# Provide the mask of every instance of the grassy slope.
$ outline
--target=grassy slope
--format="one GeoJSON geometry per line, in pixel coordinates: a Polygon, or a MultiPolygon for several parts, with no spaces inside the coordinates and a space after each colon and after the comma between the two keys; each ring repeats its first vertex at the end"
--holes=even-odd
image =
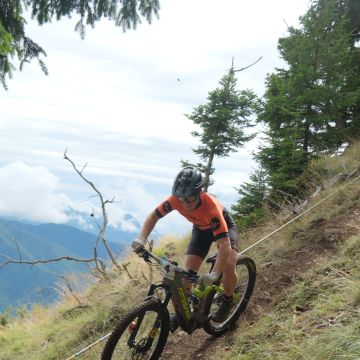
{"type": "MultiPolygon", "coordinates": [[[[308,206],[314,204],[334,191],[339,191],[321,205],[267,241],[267,244],[248,254],[256,258],[259,265],[259,281],[266,279],[269,283],[262,287],[263,296],[267,289],[271,294],[273,284],[266,264],[282,262],[297,252],[299,260],[292,256],[293,264],[286,263],[285,272],[291,273],[292,269],[303,263],[300,259],[308,249],[315,252],[312,264],[304,269],[299,267],[294,281],[278,290],[279,298],[263,309],[258,305],[256,317],[244,318],[234,336],[219,345],[214,355],[209,358],[214,360],[220,356],[226,359],[252,360],[261,359],[360,359],[359,331],[360,327],[360,245],[360,179],[345,188],[343,183],[330,187],[308,206]],[[225,345],[230,345],[225,353],[225,345]]],[[[324,159],[315,164],[323,169],[323,176],[330,177],[342,171],[350,173],[360,167],[360,148],[356,146],[340,159],[324,159]]],[[[254,293],[255,298],[261,295],[254,293]]]]}
{"type": "MultiPolygon", "coordinates": [[[[360,359],[360,343],[358,334],[360,329],[360,264],[360,236],[358,231],[360,208],[359,204],[360,186],[358,182],[341,191],[298,221],[250,251],[249,255],[256,259],[259,270],[259,284],[262,284],[261,293],[255,293],[253,303],[236,332],[231,334],[231,344],[225,353],[223,347],[225,340],[219,339],[217,349],[212,349],[206,358],[248,359],[360,359]],[[293,263],[285,263],[289,268],[297,265],[294,255],[323,241],[329,246],[329,251],[321,251],[321,246],[315,248],[311,262],[296,272],[283,292],[272,287],[269,266],[281,263],[292,256],[293,263]],[[259,297],[267,292],[277,300],[264,307],[259,297]]],[[[149,268],[133,255],[130,259],[130,273],[141,282],[137,287],[125,274],[111,274],[109,282],[100,282],[85,293],[77,295],[85,306],[79,307],[77,302],[68,292],[61,303],[49,308],[37,307],[6,325],[0,327],[0,359],[28,360],[33,359],[64,359],[110,331],[118,317],[145,295],[149,268]]],[[[323,159],[314,166],[314,172],[320,168],[325,179],[341,171],[352,172],[360,162],[359,146],[340,159],[323,159]]],[[[241,234],[241,247],[246,247],[283,223],[278,217],[265,226],[254,229],[245,234],[241,234]]],[[[181,240],[168,239],[158,251],[173,254],[179,261],[186,246],[186,238],[181,240]]],[[[98,360],[102,345],[96,345],[84,358],[98,360]]],[[[328,189],[311,203],[316,202],[342,185],[328,189]]]]}

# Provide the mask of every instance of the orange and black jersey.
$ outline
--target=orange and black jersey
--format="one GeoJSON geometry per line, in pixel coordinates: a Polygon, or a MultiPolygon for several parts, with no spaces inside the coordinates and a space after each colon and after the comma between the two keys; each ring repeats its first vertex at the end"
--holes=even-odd
{"type": "Polygon", "coordinates": [[[172,210],[176,210],[197,227],[202,230],[212,229],[215,239],[215,241],[228,235],[228,226],[223,216],[224,209],[223,205],[214,197],[204,192],[200,192],[200,203],[193,211],[189,212],[184,209],[178,198],[172,195],[165,199],[155,210],[156,215],[160,218],[171,212],[172,210]]]}

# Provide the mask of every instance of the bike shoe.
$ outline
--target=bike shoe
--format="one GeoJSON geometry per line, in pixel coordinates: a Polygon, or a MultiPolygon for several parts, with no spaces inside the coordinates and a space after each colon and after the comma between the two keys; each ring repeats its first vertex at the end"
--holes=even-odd
{"type": "Polygon", "coordinates": [[[232,298],[229,300],[222,298],[221,301],[221,303],[219,307],[215,313],[213,314],[211,319],[215,322],[216,322],[220,323],[225,321],[228,316],[233,305],[233,301],[232,298]]]}
{"type": "Polygon", "coordinates": [[[175,313],[170,315],[170,332],[173,333],[174,333],[179,326],[179,323],[177,315],[175,313]]]}

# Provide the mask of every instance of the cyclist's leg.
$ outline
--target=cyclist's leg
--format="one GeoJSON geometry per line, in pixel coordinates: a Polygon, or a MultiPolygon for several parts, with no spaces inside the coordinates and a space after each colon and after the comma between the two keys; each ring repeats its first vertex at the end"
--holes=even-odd
{"type": "Polygon", "coordinates": [[[232,249],[231,248],[231,252],[227,261],[223,268],[223,280],[224,292],[227,297],[231,297],[232,295],[237,282],[237,278],[235,270],[237,257],[238,254],[236,250],[232,249]]]}
{"type": "MultiPolygon", "coordinates": [[[[204,232],[193,225],[192,236],[185,255],[185,269],[194,271],[198,272],[201,265],[209,250],[213,240],[211,237],[207,236],[209,239],[204,236],[204,232]]],[[[170,331],[174,332],[180,324],[175,313],[170,316],[170,331]]],[[[188,294],[190,294],[192,287],[192,283],[188,281],[184,280],[183,286],[184,285],[188,294]]],[[[177,304],[173,303],[175,310],[177,304]]]]}
{"type": "Polygon", "coordinates": [[[200,267],[202,262],[208,253],[210,248],[213,241],[213,236],[211,230],[201,230],[197,227],[193,226],[192,232],[192,236],[186,252],[185,259],[185,268],[188,270],[198,271],[200,267]]]}
{"type": "Polygon", "coordinates": [[[213,241],[213,238],[211,230],[201,230],[195,226],[193,226],[192,235],[191,239],[186,252],[185,259],[185,270],[192,270],[198,272],[201,265],[204,259],[207,255],[213,241]]]}
{"type": "Polygon", "coordinates": [[[238,254],[237,245],[237,237],[236,226],[234,221],[227,211],[224,211],[224,217],[226,222],[228,226],[229,235],[231,246],[231,252],[229,256],[228,260],[224,266],[223,271],[223,283],[225,294],[225,296],[230,297],[232,296],[234,289],[236,285],[237,281],[236,270],[235,272],[237,258],[238,254]]]}
{"type": "Polygon", "coordinates": [[[224,295],[221,300],[221,302],[216,312],[213,313],[212,316],[213,321],[220,323],[224,322],[228,316],[234,303],[233,300],[233,294],[237,283],[236,266],[237,258],[238,254],[237,249],[237,239],[236,232],[235,228],[229,226],[229,222],[228,224],[229,235],[231,246],[231,251],[227,260],[223,268],[223,277],[222,281],[224,289],[224,295]]]}

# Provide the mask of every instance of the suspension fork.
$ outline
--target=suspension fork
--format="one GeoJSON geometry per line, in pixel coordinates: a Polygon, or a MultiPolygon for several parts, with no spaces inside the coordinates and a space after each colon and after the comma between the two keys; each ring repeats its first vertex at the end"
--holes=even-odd
{"type": "MultiPolygon", "coordinates": [[[[161,324],[161,313],[156,318],[154,324],[149,332],[147,336],[146,342],[144,346],[135,345],[135,339],[142,322],[144,318],[145,313],[138,317],[136,323],[136,327],[129,337],[128,342],[128,346],[135,348],[138,352],[142,351],[144,352],[148,350],[151,346],[154,339],[157,334],[161,324]]],[[[159,300],[162,309],[166,309],[169,302],[172,296],[172,293],[169,287],[165,286],[162,284],[151,284],[149,288],[147,296],[146,295],[145,300],[152,298],[154,298],[154,293],[157,288],[161,288],[165,289],[166,296],[164,300],[159,300]]]]}

